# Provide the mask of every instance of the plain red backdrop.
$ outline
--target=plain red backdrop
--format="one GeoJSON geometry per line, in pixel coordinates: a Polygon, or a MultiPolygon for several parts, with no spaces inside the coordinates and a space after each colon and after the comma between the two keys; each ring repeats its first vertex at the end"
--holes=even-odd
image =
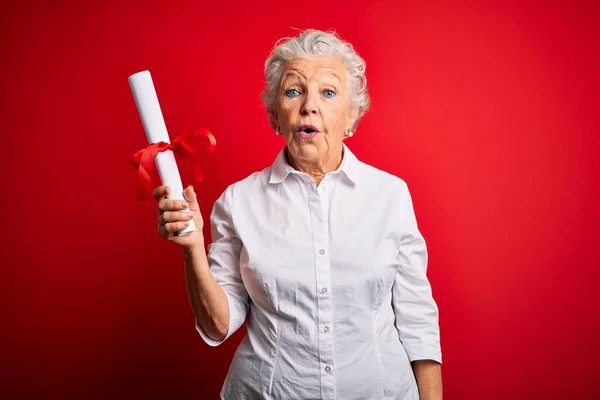
{"type": "MultiPolygon", "coordinates": [[[[188,128],[205,127],[217,136],[218,151],[199,160],[206,179],[197,189],[205,218],[225,186],[271,164],[284,142],[269,127],[259,96],[263,85],[262,64],[276,40],[305,28],[334,29],[353,44],[366,60],[372,107],[348,144],[361,160],[406,179],[413,196],[418,220],[430,251],[429,275],[440,311],[445,399],[595,399],[600,397],[598,284],[600,261],[599,163],[600,5],[587,2],[508,3],[503,1],[237,2],[213,2],[37,2],[3,2],[0,20],[2,167],[0,304],[2,328],[0,332],[1,397],[216,399],[244,327],[221,347],[210,348],[197,336],[184,285],[180,250],[156,236],[155,203],[138,203],[135,198],[135,171],[126,161],[146,142],[126,76],[144,69],[151,70],[171,137],[188,128]]],[[[191,181],[183,170],[184,184],[191,181]]]]}

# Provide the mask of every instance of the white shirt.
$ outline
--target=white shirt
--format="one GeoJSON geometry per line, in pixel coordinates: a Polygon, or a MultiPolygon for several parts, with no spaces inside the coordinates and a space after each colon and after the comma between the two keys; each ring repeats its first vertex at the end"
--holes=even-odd
{"type": "MultiPolygon", "coordinates": [[[[221,398],[226,400],[271,399],[277,400],[330,399],[346,400],[373,399],[418,400],[418,388],[409,361],[421,359],[441,360],[437,307],[426,275],[427,257],[426,244],[418,229],[408,188],[403,180],[359,161],[344,143],[343,160],[338,170],[327,174],[318,187],[310,176],[289,166],[283,148],[271,166],[229,186],[216,202],[211,215],[212,242],[207,252],[212,275],[225,291],[230,306],[230,325],[225,341],[246,321],[247,333],[237,349],[221,391],[221,398]]],[[[209,345],[216,346],[222,343],[209,338],[196,320],[196,330],[209,345]]]]}

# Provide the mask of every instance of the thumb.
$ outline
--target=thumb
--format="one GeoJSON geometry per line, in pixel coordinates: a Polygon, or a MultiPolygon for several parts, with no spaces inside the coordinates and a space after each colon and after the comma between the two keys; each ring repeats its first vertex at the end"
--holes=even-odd
{"type": "Polygon", "coordinates": [[[199,211],[199,207],[194,189],[192,185],[190,185],[184,190],[183,194],[184,198],[187,202],[189,206],[190,210],[197,211],[199,211]]]}

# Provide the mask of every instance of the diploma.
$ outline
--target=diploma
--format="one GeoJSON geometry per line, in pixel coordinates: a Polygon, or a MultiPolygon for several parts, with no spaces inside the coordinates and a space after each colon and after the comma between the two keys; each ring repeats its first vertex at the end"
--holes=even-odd
{"type": "MultiPolygon", "coordinates": [[[[154,85],[149,71],[148,70],[131,75],[128,79],[149,144],[160,142],[171,143],[158,100],[154,85]]],[[[183,187],[174,154],[170,149],[157,154],[154,161],[160,177],[162,184],[169,186],[171,190],[168,199],[184,200],[183,193],[183,187]]],[[[189,226],[177,233],[181,236],[186,235],[196,230],[193,220],[189,220],[189,226]]]]}

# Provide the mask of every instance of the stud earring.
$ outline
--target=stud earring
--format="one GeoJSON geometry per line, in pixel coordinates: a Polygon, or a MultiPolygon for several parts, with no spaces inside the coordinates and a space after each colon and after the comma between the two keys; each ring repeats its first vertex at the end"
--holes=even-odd
{"type": "Polygon", "coordinates": [[[353,132],[349,129],[347,131],[346,129],[345,136],[347,137],[351,137],[353,136],[353,132]]]}
{"type": "Polygon", "coordinates": [[[279,132],[279,127],[276,127],[276,132],[275,130],[276,135],[281,135],[280,130],[279,132]]]}

